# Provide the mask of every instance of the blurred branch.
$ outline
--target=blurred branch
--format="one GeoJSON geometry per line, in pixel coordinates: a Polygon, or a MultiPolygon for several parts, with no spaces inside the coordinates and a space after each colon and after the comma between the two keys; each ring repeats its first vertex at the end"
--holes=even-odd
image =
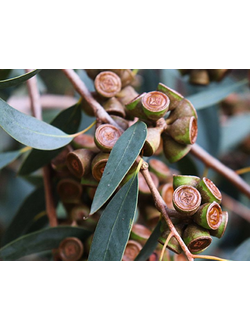
{"type": "Polygon", "coordinates": [[[222,193],[222,205],[229,210],[234,213],[238,215],[247,221],[250,222],[250,209],[246,207],[246,206],[224,193],[222,193]]]}
{"type": "MultiPolygon", "coordinates": [[[[70,96],[59,95],[47,94],[45,95],[41,95],[40,98],[40,102],[42,110],[51,109],[64,109],[68,108],[73,105],[79,101],[75,98],[70,96]]],[[[7,101],[8,104],[14,108],[26,114],[29,114],[31,110],[30,98],[27,96],[11,96],[7,101]]]]}
{"type": "MultiPolygon", "coordinates": [[[[52,191],[51,183],[50,170],[49,166],[48,165],[44,167],[43,168],[43,176],[45,191],[46,209],[49,220],[50,226],[53,227],[57,226],[58,224],[56,213],[52,191]]],[[[42,109],[40,101],[40,96],[37,84],[37,80],[35,76],[33,77],[27,81],[28,89],[31,105],[31,109],[33,116],[40,120],[42,120],[42,109]]],[[[26,69],[26,72],[32,71],[30,69],[26,69]]]]}
{"type": "Polygon", "coordinates": [[[238,188],[239,192],[240,191],[250,198],[250,187],[237,173],[226,166],[217,159],[212,156],[197,144],[194,144],[192,147],[191,152],[194,156],[200,160],[208,167],[214,170],[223,176],[234,185],[238,188]]]}
{"type": "Polygon", "coordinates": [[[78,75],[73,69],[62,69],[63,72],[71,82],[76,90],[86,102],[90,105],[94,112],[95,116],[97,120],[103,123],[109,123],[119,128],[120,128],[114,120],[109,116],[105,110],[93,97],[89,91],[84,83],[78,75]]]}

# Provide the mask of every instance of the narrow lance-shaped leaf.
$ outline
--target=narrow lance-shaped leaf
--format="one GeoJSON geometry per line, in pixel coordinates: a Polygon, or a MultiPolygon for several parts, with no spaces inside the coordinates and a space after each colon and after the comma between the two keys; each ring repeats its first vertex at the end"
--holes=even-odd
{"type": "Polygon", "coordinates": [[[6,152],[0,153],[0,170],[6,166],[11,163],[19,157],[22,153],[21,149],[16,151],[6,152]]]}
{"type": "Polygon", "coordinates": [[[57,149],[70,143],[73,138],[57,128],[35,118],[22,113],[18,111],[10,106],[4,101],[0,98],[0,126],[11,136],[16,140],[24,145],[29,146],[36,149],[47,150],[52,150],[57,149]]]}
{"type": "Polygon", "coordinates": [[[69,237],[76,237],[83,241],[87,239],[91,234],[91,232],[79,227],[65,226],[59,226],[57,227],[49,228],[38,231],[31,234],[25,235],[10,243],[6,245],[0,249],[0,259],[6,261],[10,261],[17,260],[22,257],[27,256],[34,253],[38,253],[58,248],[60,243],[64,238],[69,237]]]}
{"type": "Polygon", "coordinates": [[[147,125],[143,122],[139,121],[133,125],[125,131],[115,144],[111,152],[107,163],[101,180],[97,188],[91,208],[90,214],[94,213],[103,206],[105,202],[109,199],[116,189],[138,156],[144,144],[146,138],[147,132],[147,125]]]}
{"type": "Polygon", "coordinates": [[[217,86],[213,88],[211,88],[203,92],[198,93],[187,97],[190,102],[192,103],[196,110],[200,110],[208,107],[218,103],[219,102],[224,99],[233,92],[235,92],[241,89],[248,84],[248,80],[244,78],[244,80],[234,83],[230,82],[222,83],[217,84],[217,86]]]}
{"type": "Polygon", "coordinates": [[[11,87],[17,85],[26,81],[34,76],[42,70],[40,69],[36,69],[29,72],[19,76],[9,79],[4,80],[0,80],[0,89],[5,88],[11,87]]]}
{"type": "Polygon", "coordinates": [[[125,248],[128,241],[136,210],[138,198],[138,175],[134,175],[117,193],[108,204],[98,222],[94,235],[88,259],[90,261],[118,261],[122,259],[125,248]]]}
{"type": "MultiPolygon", "coordinates": [[[[33,149],[24,161],[19,171],[18,175],[26,175],[31,173],[37,170],[43,166],[47,164],[63,150],[63,148],[52,150],[46,151],[48,150],[41,150],[33,149]]],[[[69,108],[60,112],[56,118],[50,124],[62,130],[67,134],[71,134],[75,133],[78,129],[81,119],[81,104],[77,103],[69,108]]]]}

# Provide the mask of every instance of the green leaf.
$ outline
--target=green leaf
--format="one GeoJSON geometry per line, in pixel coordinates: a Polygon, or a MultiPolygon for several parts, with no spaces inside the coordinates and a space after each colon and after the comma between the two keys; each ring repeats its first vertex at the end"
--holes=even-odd
{"type": "Polygon", "coordinates": [[[230,260],[237,261],[250,261],[250,238],[249,238],[243,242],[234,252],[231,257],[230,260]]]}
{"type": "Polygon", "coordinates": [[[221,141],[221,152],[225,153],[226,152],[235,147],[240,143],[241,143],[244,138],[250,134],[250,115],[249,113],[245,113],[245,114],[234,116],[227,120],[227,121],[221,128],[221,134],[222,132],[221,141]]]}
{"type": "Polygon", "coordinates": [[[4,101],[0,98],[0,126],[11,136],[16,140],[25,145],[36,149],[47,150],[52,150],[57,149],[66,145],[71,142],[73,138],[57,128],[35,118],[22,113],[18,111],[10,106],[4,101]]]}
{"type": "Polygon", "coordinates": [[[94,235],[88,259],[90,261],[117,261],[121,260],[128,240],[133,223],[136,211],[138,196],[138,175],[134,175],[118,192],[109,203],[102,214],[98,222],[94,235]]]}
{"type": "MultiPolygon", "coordinates": [[[[64,149],[62,148],[54,150],[46,150],[41,150],[33,149],[24,161],[19,171],[18,175],[26,175],[31,173],[37,170],[47,164],[61,152],[64,149]]],[[[65,110],[60,112],[56,118],[50,124],[62,130],[68,134],[73,134],[78,130],[81,119],[81,105],[78,103],[65,110]]]]}
{"type": "Polygon", "coordinates": [[[6,152],[0,153],[0,170],[6,166],[11,163],[19,157],[22,153],[20,150],[16,150],[18,151],[6,152]]]}
{"type": "Polygon", "coordinates": [[[235,83],[230,82],[222,83],[220,83],[216,84],[216,87],[211,88],[207,90],[187,97],[190,102],[192,103],[196,110],[200,110],[216,104],[225,98],[233,92],[239,91],[242,87],[247,86],[248,82],[247,78],[240,81],[235,83]]]}
{"type": "Polygon", "coordinates": [[[39,72],[42,70],[40,69],[36,69],[34,70],[29,72],[14,78],[9,79],[5,80],[0,80],[0,89],[5,88],[11,87],[19,84],[26,81],[34,76],[39,72]]]}
{"type": "Polygon", "coordinates": [[[144,144],[147,134],[147,125],[143,122],[139,121],[133,125],[125,131],[116,143],[111,152],[107,163],[101,180],[97,188],[91,208],[90,214],[93,214],[104,205],[105,202],[109,199],[116,189],[132,165],[135,161],[141,150],[144,144]]]}
{"type": "Polygon", "coordinates": [[[34,218],[41,212],[46,210],[45,197],[44,187],[42,186],[33,192],[26,198],[22,204],[14,217],[11,222],[4,235],[2,245],[5,245],[21,236],[21,235],[25,234],[28,229],[34,222],[34,218]]]}
{"type": "Polygon", "coordinates": [[[22,257],[32,254],[50,250],[58,248],[59,245],[62,240],[67,237],[76,237],[83,241],[91,235],[91,232],[86,230],[79,227],[65,226],[57,226],[59,227],[48,228],[35,232],[31,234],[25,235],[10,243],[6,245],[0,249],[0,259],[6,261],[10,261],[17,260],[22,257]]]}
{"type": "Polygon", "coordinates": [[[146,261],[156,248],[158,243],[158,239],[161,235],[160,226],[161,228],[161,224],[159,221],[157,225],[155,228],[140,252],[139,253],[135,259],[135,261],[146,261]]]}

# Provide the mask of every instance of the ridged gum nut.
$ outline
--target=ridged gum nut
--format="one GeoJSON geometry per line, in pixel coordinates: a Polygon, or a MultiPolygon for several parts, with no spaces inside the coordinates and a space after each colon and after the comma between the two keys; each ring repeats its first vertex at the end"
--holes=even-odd
{"type": "Polygon", "coordinates": [[[177,142],[165,133],[162,134],[163,144],[163,152],[167,160],[171,163],[177,162],[178,161],[188,154],[192,147],[192,145],[184,145],[177,142]]]}
{"type": "Polygon", "coordinates": [[[222,195],[221,193],[214,183],[209,179],[205,177],[203,177],[200,181],[198,185],[197,184],[197,189],[198,189],[202,197],[202,203],[211,203],[214,201],[215,201],[220,204],[222,200],[222,195]]]}
{"type": "Polygon", "coordinates": [[[218,238],[220,238],[224,235],[228,222],[228,212],[224,211],[222,213],[220,226],[219,227],[217,230],[211,230],[210,233],[213,237],[214,236],[218,238]]]}
{"type": "Polygon", "coordinates": [[[197,254],[203,251],[211,244],[212,240],[209,231],[195,224],[189,224],[186,229],[185,229],[182,237],[184,242],[188,248],[191,253],[196,254],[197,254]]]}
{"type": "Polygon", "coordinates": [[[124,254],[122,260],[123,261],[134,261],[137,256],[141,250],[142,249],[142,245],[139,243],[133,240],[129,240],[127,243],[124,254]]]}
{"type": "Polygon", "coordinates": [[[62,202],[65,203],[75,203],[75,204],[80,202],[82,193],[82,187],[80,183],[73,179],[69,178],[65,178],[60,180],[57,185],[57,191],[59,195],[62,202]]]}
{"type": "MultiPolygon", "coordinates": [[[[175,237],[172,237],[169,242],[167,246],[167,248],[176,253],[177,254],[178,254],[182,252],[182,249],[177,240],[175,237]]],[[[163,227],[160,229],[162,230],[161,235],[158,239],[158,242],[163,245],[164,245],[170,233],[170,232],[169,228],[163,227]]],[[[181,224],[177,225],[175,227],[180,236],[182,236],[183,232],[183,225],[181,224]]]]}
{"type": "Polygon", "coordinates": [[[103,71],[97,75],[94,81],[95,88],[98,93],[104,97],[109,98],[113,97],[114,96],[118,93],[120,92],[122,86],[120,77],[116,74],[110,71],[103,71]]]}
{"type": "Polygon", "coordinates": [[[167,95],[161,92],[157,91],[154,91],[147,93],[143,96],[141,101],[143,110],[148,119],[155,121],[162,117],[166,114],[169,109],[170,101],[167,95]]]}
{"type": "Polygon", "coordinates": [[[156,209],[156,207],[148,205],[148,206],[145,207],[144,211],[145,216],[145,220],[148,228],[150,228],[152,230],[156,226],[159,221],[161,213],[156,209]]]}
{"type": "Polygon", "coordinates": [[[61,242],[59,246],[59,254],[62,260],[65,261],[77,261],[81,259],[84,250],[82,242],[77,238],[75,237],[68,237],[61,242]]]}
{"type": "Polygon", "coordinates": [[[208,71],[210,78],[212,81],[216,81],[218,82],[222,80],[230,71],[229,69],[208,69],[208,71]]]}
{"type": "Polygon", "coordinates": [[[122,87],[124,87],[132,83],[134,79],[134,75],[131,69],[123,69],[123,70],[120,75],[121,80],[122,84],[122,87]]]}
{"type": "Polygon", "coordinates": [[[137,91],[131,86],[127,86],[123,88],[116,96],[121,103],[126,106],[127,104],[131,102],[131,100],[132,100],[139,95],[137,91]]]}
{"type": "Polygon", "coordinates": [[[111,115],[111,117],[121,128],[122,129],[125,131],[129,126],[128,121],[125,119],[121,117],[115,115],[111,115]]]}
{"type": "Polygon", "coordinates": [[[177,106],[184,97],[176,91],[172,89],[161,83],[159,83],[157,89],[159,91],[167,95],[170,100],[170,104],[169,109],[171,111],[177,107],[177,106]]]}
{"type": "Polygon", "coordinates": [[[219,204],[215,202],[211,202],[213,203],[206,203],[202,204],[194,216],[193,219],[197,224],[206,229],[210,229],[215,230],[219,228],[222,218],[222,212],[221,208],[219,204]]]}
{"type": "Polygon", "coordinates": [[[173,174],[173,186],[174,190],[178,188],[180,186],[185,185],[189,185],[195,187],[197,186],[200,181],[200,178],[196,176],[186,175],[181,175],[173,174]]]}
{"type": "Polygon", "coordinates": [[[106,152],[110,152],[114,146],[115,144],[122,134],[122,132],[116,127],[110,124],[105,124],[101,125],[96,129],[94,138],[96,145],[101,151],[106,152]]]}
{"type": "MultiPolygon", "coordinates": [[[[139,192],[144,195],[151,195],[151,192],[142,174],[139,171],[138,175],[139,183],[139,192]]],[[[157,189],[159,185],[159,180],[155,174],[150,172],[149,172],[152,179],[156,187],[157,189]]]]}
{"type": "Polygon", "coordinates": [[[151,232],[148,228],[143,225],[139,224],[134,224],[132,227],[130,235],[130,239],[139,242],[143,247],[147,241],[151,234],[151,232]]]}
{"type": "Polygon", "coordinates": [[[198,116],[196,110],[190,101],[186,99],[182,99],[184,100],[181,100],[177,107],[172,111],[171,111],[169,116],[166,120],[167,124],[171,124],[176,120],[182,117],[195,117],[196,121],[198,118],[198,116]]]}
{"type": "Polygon", "coordinates": [[[172,180],[172,173],[168,166],[162,161],[158,159],[154,158],[151,158],[148,163],[149,165],[149,170],[157,176],[160,182],[168,182],[172,180]]]}
{"type": "Polygon", "coordinates": [[[97,75],[101,72],[101,69],[85,69],[85,71],[89,77],[89,79],[90,77],[93,81],[97,75]]]}
{"type": "Polygon", "coordinates": [[[111,115],[116,115],[125,118],[126,114],[124,107],[121,103],[116,97],[113,97],[111,98],[103,104],[103,106],[107,113],[109,113],[111,115]]]}
{"type": "Polygon", "coordinates": [[[176,120],[171,124],[167,126],[166,131],[175,141],[181,144],[187,145],[188,144],[194,144],[196,141],[198,134],[198,130],[197,121],[194,116],[190,117],[182,117],[176,120]]]}
{"type": "Polygon", "coordinates": [[[66,163],[69,170],[75,177],[80,178],[89,173],[90,173],[92,159],[94,158],[95,154],[93,151],[86,149],[77,149],[77,150],[70,152],[67,156],[67,158],[66,163]]]}
{"type": "Polygon", "coordinates": [[[198,190],[195,188],[191,186],[187,185],[184,185],[179,187],[174,191],[173,196],[173,205],[175,209],[179,212],[190,216],[197,212],[201,204],[201,196],[198,190]]]}
{"type": "Polygon", "coordinates": [[[51,167],[57,172],[63,174],[70,174],[70,173],[67,167],[66,163],[67,155],[74,150],[73,149],[70,145],[68,145],[53,159],[52,159],[51,163],[51,167]]]}
{"type": "Polygon", "coordinates": [[[169,209],[173,209],[173,204],[172,199],[173,201],[173,195],[174,191],[172,183],[165,183],[159,187],[159,191],[164,201],[169,209]]]}
{"type": "Polygon", "coordinates": [[[180,75],[185,75],[191,72],[191,69],[178,69],[178,71],[182,74],[180,75]]]}
{"type": "Polygon", "coordinates": [[[144,112],[142,106],[142,102],[141,104],[142,99],[146,93],[141,93],[143,94],[138,95],[127,104],[125,105],[126,109],[126,112],[129,118],[131,118],[138,117],[138,118],[147,120],[147,117],[144,112]]]}
{"type": "Polygon", "coordinates": [[[97,154],[92,161],[91,167],[92,169],[92,174],[95,179],[99,182],[100,181],[104,171],[106,165],[110,154],[108,153],[104,153],[100,152],[102,153],[97,154]]]}
{"type": "Polygon", "coordinates": [[[208,85],[210,82],[210,80],[208,72],[206,69],[193,69],[190,74],[189,81],[191,84],[202,85],[208,85]]]}
{"type": "Polygon", "coordinates": [[[99,151],[95,143],[94,138],[92,135],[86,134],[82,134],[78,136],[77,136],[73,139],[71,143],[74,148],[77,149],[87,149],[91,150],[95,152],[97,152],[99,151]]]}
{"type": "Polygon", "coordinates": [[[154,154],[160,145],[161,139],[161,130],[157,127],[149,127],[151,128],[147,128],[147,136],[144,145],[142,149],[143,156],[149,157],[153,155],[155,155],[154,154]]]}

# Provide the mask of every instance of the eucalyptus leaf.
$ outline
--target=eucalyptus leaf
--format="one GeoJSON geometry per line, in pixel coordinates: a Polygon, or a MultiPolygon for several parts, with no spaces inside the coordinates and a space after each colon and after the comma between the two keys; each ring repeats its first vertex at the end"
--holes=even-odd
{"type": "Polygon", "coordinates": [[[87,239],[91,234],[91,232],[82,228],[78,227],[66,226],[56,226],[58,227],[48,228],[25,235],[6,245],[0,249],[0,259],[6,261],[10,261],[17,260],[22,257],[32,254],[50,250],[58,248],[61,241],[67,237],[74,237],[78,238],[83,241],[87,239]]]}
{"type": "Polygon", "coordinates": [[[92,203],[91,208],[90,214],[93,214],[104,205],[105,202],[109,199],[116,189],[138,156],[144,144],[147,134],[147,127],[144,122],[138,121],[124,132],[118,140],[114,146],[111,152],[107,163],[101,180],[98,186],[92,203]]]}
{"type": "Polygon", "coordinates": [[[243,139],[250,134],[250,115],[249,113],[245,113],[240,115],[234,116],[228,119],[226,123],[221,127],[221,131],[222,135],[221,140],[221,145],[220,150],[224,153],[232,149],[242,142],[243,139]]]}
{"type": "Polygon", "coordinates": [[[52,150],[60,148],[70,143],[73,138],[57,128],[35,118],[22,113],[18,111],[10,106],[4,101],[0,98],[0,126],[11,136],[16,140],[24,145],[29,146],[36,149],[47,150],[52,150]]]}
{"type": "MultiPolygon", "coordinates": [[[[47,164],[61,152],[64,148],[60,148],[55,150],[41,150],[33,149],[26,158],[23,163],[19,171],[18,175],[26,175],[31,173],[37,170],[47,164]]],[[[50,124],[62,130],[67,134],[71,134],[75,133],[78,129],[80,124],[81,118],[81,105],[78,103],[69,108],[60,112],[54,120],[50,124]]]]}
{"type": "Polygon", "coordinates": [[[19,156],[23,153],[19,150],[15,151],[7,152],[0,153],[0,170],[6,166],[11,163],[19,157],[19,156]]]}
{"type": "Polygon", "coordinates": [[[160,229],[161,225],[160,221],[159,221],[155,228],[140,252],[139,253],[135,259],[135,261],[146,261],[156,248],[158,243],[158,239],[161,235],[161,233],[160,229]]]}
{"type": "Polygon", "coordinates": [[[119,261],[122,259],[126,245],[128,241],[131,230],[133,224],[137,206],[138,196],[138,175],[134,175],[117,193],[108,204],[101,216],[98,222],[94,235],[88,259],[90,261],[119,261]]]}
{"type": "Polygon", "coordinates": [[[227,97],[229,95],[234,92],[241,90],[243,87],[248,85],[248,79],[244,79],[240,81],[233,84],[231,80],[230,81],[226,81],[226,83],[217,83],[216,86],[207,90],[187,97],[190,102],[192,103],[196,110],[200,110],[216,104],[227,97]]]}
{"type": "Polygon", "coordinates": [[[14,78],[4,80],[0,80],[0,89],[5,88],[11,87],[17,85],[26,81],[34,76],[42,70],[40,69],[36,69],[22,75],[18,76],[14,78]]]}
{"type": "Polygon", "coordinates": [[[35,217],[40,213],[46,210],[45,197],[44,187],[42,186],[31,193],[24,201],[15,215],[5,233],[3,238],[2,245],[5,245],[23,235],[34,222],[35,217]]]}
{"type": "Polygon", "coordinates": [[[250,261],[250,238],[249,238],[243,242],[234,252],[231,257],[230,260],[237,261],[250,261]]]}

